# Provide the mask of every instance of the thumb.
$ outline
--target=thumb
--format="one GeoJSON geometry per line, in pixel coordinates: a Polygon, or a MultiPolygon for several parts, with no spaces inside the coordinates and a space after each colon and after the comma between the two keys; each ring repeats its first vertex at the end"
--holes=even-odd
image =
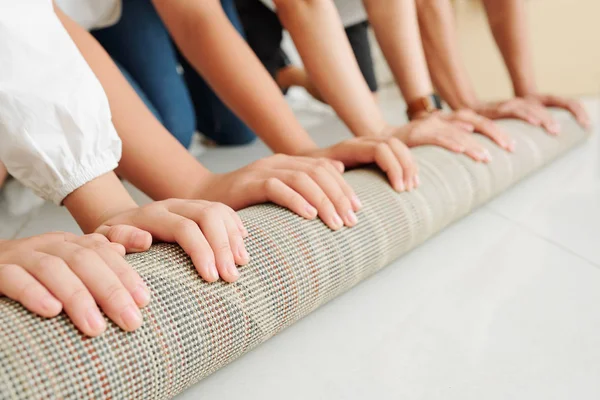
{"type": "Polygon", "coordinates": [[[111,242],[120,244],[125,247],[127,253],[148,251],[152,243],[152,235],[148,232],[133,226],[127,225],[117,225],[113,226],[101,225],[95,232],[105,236],[111,242]]]}

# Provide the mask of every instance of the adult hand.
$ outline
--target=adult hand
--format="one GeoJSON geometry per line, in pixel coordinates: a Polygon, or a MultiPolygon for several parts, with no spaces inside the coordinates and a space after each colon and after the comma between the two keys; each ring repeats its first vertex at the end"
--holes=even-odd
{"type": "Polygon", "coordinates": [[[125,251],[122,245],[110,243],[106,237],[98,234],[79,236],[73,234],[57,232],[40,235],[24,239],[4,241],[0,242],[0,296],[4,295],[20,303],[26,308],[37,315],[48,318],[55,317],[63,310],[78,329],[88,336],[99,336],[106,328],[106,323],[99,310],[98,305],[108,317],[124,330],[132,331],[140,327],[143,321],[139,308],[147,305],[150,300],[150,293],[142,279],[123,258],[125,251]]]}
{"type": "Polygon", "coordinates": [[[325,224],[335,231],[345,226],[354,226],[358,221],[355,212],[360,209],[361,203],[353,190],[343,177],[344,166],[341,162],[319,157],[297,157],[278,154],[255,162],[245,167],[230,173],[213,175],[204,181],[195,193],[195,197],[222,202],[237,210],[254,204],[272,202],[288,209],[307,219],[313,219],[319,216],[325,224]]]}
{"type": "Polygon", "coordinates": [[[396,138],[388,135],[369,137],[359,137],[347,140],[327,148],[314,150],[306,154],[307,156],[324,157],[342,162],[347,167],[353,167],[365,164],[375,164],[386,173],[391,185],[396,191],[401,192],[406,190],[411,191],[419,186],[418,167],[406,145],[396,138]]]}
{"type": "Polygon", "coordinates": [[[557,96],[541,94],[531,94],[523,97],[524,99],[530,102],[536,103],[545,107],[553,107],[565,109],[571,113],[582,127],[589,130],[591,126],[590,118],[582,104],[576,100],[557,96]]]}

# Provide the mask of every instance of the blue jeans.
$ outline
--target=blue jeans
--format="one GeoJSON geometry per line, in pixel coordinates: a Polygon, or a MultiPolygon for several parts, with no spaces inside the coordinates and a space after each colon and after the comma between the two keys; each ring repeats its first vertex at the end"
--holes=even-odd
{"type": "MultiPolygon", "coordinates": [[[[173,43],[165,27],[150,0],[124,0],[121,20],[115,26],[91,32],[114,59],[134,88],[160,121],[185,147],[189,147],[194,131],[197,130],[220,145],[240,145],[252,142],[255,138],[254,133],[225,105],[181,54],[173,43]],[[182,67],[183,73],[178,72],[178,66],[182,67]]],[[[221,0],[223,8],[234,26],[243,35],[242,29],[233,0],[221,0]]]]}

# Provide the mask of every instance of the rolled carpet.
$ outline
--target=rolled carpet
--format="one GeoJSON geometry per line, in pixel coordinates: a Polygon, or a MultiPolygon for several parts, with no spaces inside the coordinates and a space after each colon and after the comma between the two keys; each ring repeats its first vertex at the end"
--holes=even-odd
{"type": "Polygon", "coordinates": [[[83,337],[64,315],[51,319],[38,318],[10,299],[0,298],[0,399],[102,398],[129,399],[168,399],[247,352],[329,300],[341,294],[519,180],[584,140],[587,135],[565,113],[555,112],[564,130],[558,137],[551,137],[541,130],[511,120],[499,123],[517,140],[516,153],[508,154],[481,136],[494,159],[486,165],[435,147],[420,147],[414,151],[420,167],[421,188],[409,193],[396,194],[378,171],[366,169],[348,172],[346,176],[364,204],[357,227],[333,232],[318,220],[306,221],[288,211],[272,205],[260,205],[239,211],[251,235],[246,241],[252,262],[241,269],[242,277],[234,284],[217,283],[209,284],[199,278],[189,259],[176,245],[159,244],[146,253],[128,256],[129,261],[146,281],[152,293],[152,303],[143,310],[145,324],[134,333],[125,333],[112,323],[103,335],[94,339],[83,337]]]}

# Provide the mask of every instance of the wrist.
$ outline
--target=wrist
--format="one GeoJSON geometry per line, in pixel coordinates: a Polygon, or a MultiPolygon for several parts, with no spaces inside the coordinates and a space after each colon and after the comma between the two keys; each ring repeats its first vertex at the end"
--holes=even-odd
{"type": "Polygon", "coordinates": [[[429,95],[416,98],[411,101],[407,102],[407,109],[406,111],[408,119],[411,120],[418,118],[421,116],[433,113],[442,109],[442,102],[440,97],[434,93],[429,94],[429,95]]]}
{"type": "Polygon", "coordinates": [[[537,89],[535,85],[534,84],[522,83],[518,83],[518,82],[513,85],[513,89],[515,97],[525,97],[537,94],[537,89]]]}
{"type": "Polygon", "coordinates": [[[90,233],[94,231],[107,220],[121,213],[138,207],[117,177],[114,172],[110,172],[99,177],[87,183],[74,191],[65,198],[63,203],[80,227],[84,233],[90,233]]]}
{"type": "Polygon", "coordinates": [[[218,174],[208,171],[194,186],[193,184],[193,189],[189,197],[185,197],[188,199],[191,199],[213,201],[217,201],[218,196],[216,194],[213,187],[215,182],[222,180],[226,174],[218,174]]]}

